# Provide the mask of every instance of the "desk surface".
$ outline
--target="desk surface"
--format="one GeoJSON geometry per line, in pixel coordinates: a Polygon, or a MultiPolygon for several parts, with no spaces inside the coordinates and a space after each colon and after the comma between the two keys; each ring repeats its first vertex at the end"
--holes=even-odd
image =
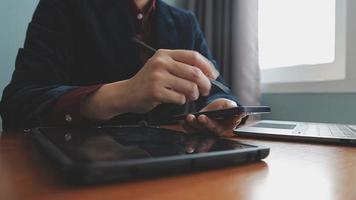
{"type": "Polygon", "coordinates": [[[295,143],[242,139],[242,141],[271,147],[271,152],[268,158],[260,162],[216,170],[194,173],[123,183],[114,183],[96,186],[72,187],[61,184],[60,179],[33,145],[29,137],[19,133],[9,133],[1,137],[0,142],[0,199],[8,200],[17,199],[23,200],[28,199],[38,200],[59,199],[94,200],[125,199],[167,199],[171,200],[178,199],[278,199],[313,199],[317,200],[340,199],[356,199],[355,183],[356,179],[356,148],[327,145],[295,143]]]}

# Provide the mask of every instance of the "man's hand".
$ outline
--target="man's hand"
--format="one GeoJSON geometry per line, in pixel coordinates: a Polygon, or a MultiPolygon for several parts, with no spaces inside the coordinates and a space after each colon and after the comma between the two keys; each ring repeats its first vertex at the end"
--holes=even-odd
{"type": "MultiPolygon", "coordinates": [[[[233,136],[232,130],[240,124],[242,119],[246,116],[245,114],[227,119],[221,120],[214,120],[209,118],[205,115],[201,115],[197,117],[191,114],[186,117],[186,119],[183,124],[183,128],[190,133],[199,132],[206,132],[213,133],[219,136],[233,136]]],[[[236,102],[226,99],[221,98],[214,101],[200,111],[207,111],[212,110],[232,108],[237,106],[236,102]]]]}
{"type": "Polygon", "coordinates": [[[81,110],[83,115],[89,118],[103,120],[109,119],[119,114],[130,112],[137,113],[144,113],[150,111],[158,105],[163,103],[184,104],[188,101],[193,101],[198,99],[200,95],[205,96],[209,94],[211,87],[210,79],[215,79],[219,76],[218,72],[209,60],[197,52],[185,50],[158,50],[153,57],[149,59],[143,67],[135,76],[130,79],[105,85],[87,99],[83,105],[81,110]]]}
{"type": "Polygon", "coordinates": [[[136,106],[132,108],[132,111],[140,113],[148,112],[158,105],[163,103],[184,104],[188,101],[193,101],[198,99],[200,95],[207,96],[210,92],[211,86],[209,78],[215,79],[218,75],[213,65],[199,53],[193,51],[177,50],[159,50],[153,57],[149,59],[142,69],[130,80],[130,85],[132,93],[132,100],[136,102],[136,106]]]}

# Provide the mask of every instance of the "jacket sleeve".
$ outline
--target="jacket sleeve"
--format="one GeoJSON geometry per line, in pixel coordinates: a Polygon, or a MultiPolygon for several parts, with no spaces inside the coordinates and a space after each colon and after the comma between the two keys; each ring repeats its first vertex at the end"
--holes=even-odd
{"type": "MultiPolygon", "coordinates": [[[[194,46],[194,50],[197,51],[210,60],[214,65],[219,72],[219,68],[216,62],[210,52],[204,35],[200,28],[199,22],[193,13],[191,13],[191,20],[193,23],[193,28],[194,40],[193,42],[194,46]]],[[[225,92],[223,91],[219,88],[213,85],[209,96],[204,98],[200,98],[196,103],[197,103],[197,109],[199,110],[218,98],[223,98],[228,99],[234,101],[239,105],[240,105],[237,98],[229,92],[225,92]]],[[[217,82],[218,81],[226,86],[226,85],[223,80],[223,78],[221,75],[217,78],[217,82]]]]}
{"type": "Polygon", "coordinates": [[[53,0],[41,0],[38,5],[34,13],[32,20],[28,26],[24,47],[19,49],[15,64],[15,69],[10,83],[4,90],[0,106],[0,110],[3,121],[3,126],[4,130],[29,128],[50,123],[50,112],[57,99],[64,94],[78,88],[69,84],[68,65],[70,61],[71,57],[68,33],[70,29],[68,21],[70,15],[66,13],[68,9],[66,9],[65,1],[53,0]]]}

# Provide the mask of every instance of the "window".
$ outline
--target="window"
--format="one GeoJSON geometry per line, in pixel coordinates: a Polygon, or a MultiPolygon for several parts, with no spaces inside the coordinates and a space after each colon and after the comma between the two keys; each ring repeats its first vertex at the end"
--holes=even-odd
{"type": "MultiPolygon", "coordinates": [[[[259,43],[259,58],[261,73],[262,89],[266,92],[284,92],[297,91],[304,92],[310,89],[305,83],[316,85],[322,82],[345,80],[346,76],[346,20],[347,0],[259,0],[259,31],[258,35],[259,43]]],[[[314,86],[316,92],[324,90],[314,86]]]]}
{"type": "Polygon", "coordinates": [[[265,69],[303,65],[311,65],[329,63],[334,62],[335,52],[335,0],[261,0],[259,3],[259,59],[261,69],[265,69]]]}

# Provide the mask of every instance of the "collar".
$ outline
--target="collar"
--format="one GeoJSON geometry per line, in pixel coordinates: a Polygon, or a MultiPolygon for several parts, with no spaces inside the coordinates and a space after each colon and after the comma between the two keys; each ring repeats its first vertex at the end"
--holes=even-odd
{"type": "Polygon", "coordinates": [[[150,15],[156,8],[156,0],[150,0],[149,4],[148,2],[147,4],[143,9],[139,9],[137,5],[134,0],[131,0],[132,7],[133,13],[137,15],[138,14],[140,13],[147,16],[148,15],[150,15]]]}

